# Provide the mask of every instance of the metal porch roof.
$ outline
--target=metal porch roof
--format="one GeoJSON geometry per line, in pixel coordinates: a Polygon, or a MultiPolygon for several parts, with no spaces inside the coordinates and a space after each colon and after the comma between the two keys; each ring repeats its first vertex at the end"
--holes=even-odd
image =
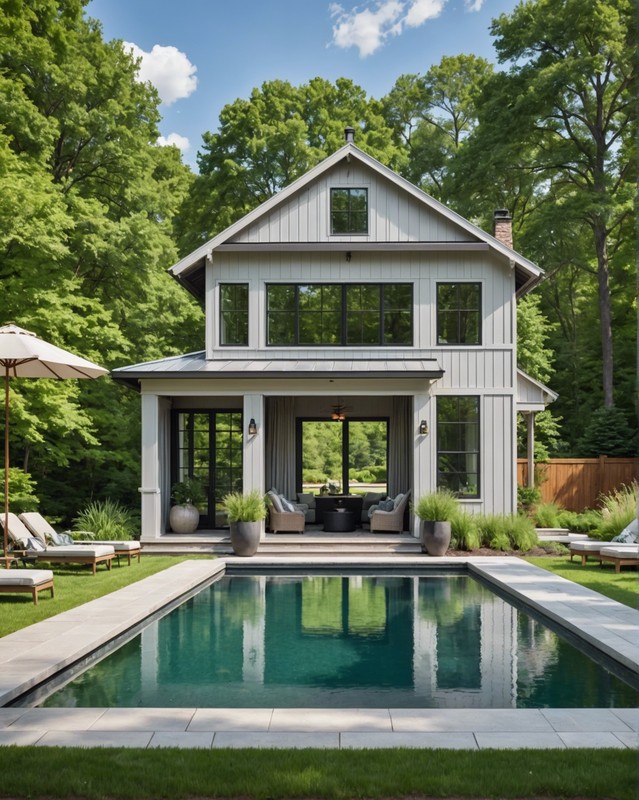
{"type": "Polygon", "coordinates": [[[258,376],[273,378],[305,378],[309,379],[332,378],[385,378],[391,375],[395,378],[439,378],[445,373],[435,359],[406,359],[400,358],[360,359],[275,359],[263,358],[243,359],[219,358],[206,360],[204,351],[119,368],[112,371],[112,377],[117,381],[135,386],[143,379],[182,378],[187,379],[200,378],[252,378],[258,376]]]}

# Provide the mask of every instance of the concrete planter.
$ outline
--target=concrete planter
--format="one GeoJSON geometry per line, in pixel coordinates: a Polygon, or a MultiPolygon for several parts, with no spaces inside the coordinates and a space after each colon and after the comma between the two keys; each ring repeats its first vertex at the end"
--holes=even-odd
{"type": "Polygon", "coordinates": [[[262,521],[238,521],[230,523],[230,538],[234,553],[238,556],[253,556],[257,551],[261,537],[262,521]]]}
{"type": "Polygon", "coordinates": [[[184,505],[175,505],[170,508],[169,519],[170,526],[173,532],[181,534],[189,534],[195,531],[199,523],[199,512],[197,508],[190,504],[184,505]]]}
{"type": "Polygon", "coordinates": [[[448,521],[427,521],[422,521],[421,534],[422,551],[427,553],[432,556],[444,556],[450,544],[451,536],[451,523],[448,521]]]}

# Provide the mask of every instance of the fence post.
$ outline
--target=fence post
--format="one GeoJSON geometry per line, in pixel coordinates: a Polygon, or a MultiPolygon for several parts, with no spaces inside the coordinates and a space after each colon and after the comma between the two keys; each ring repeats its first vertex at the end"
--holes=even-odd
{"type": "Polygon", "coordinates": [[[598,458],[598,480],[597,482],[599,494],[604,494],[608,488],[604,486],[604,479],[606,463],[607,456],[601,454],[598,458]]]}

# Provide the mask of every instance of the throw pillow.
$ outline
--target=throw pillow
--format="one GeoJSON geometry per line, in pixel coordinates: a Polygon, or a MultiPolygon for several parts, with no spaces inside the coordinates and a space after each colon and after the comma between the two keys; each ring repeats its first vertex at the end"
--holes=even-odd
{"type": "Polygon", "coordinates": [[[281,502],[280,497],[274,490],[270,490],[266,493],[275,511],[280,512],[284,510],[281,502]]]}
{"type": "Polygon", "coordinates": [[[402,501],[404,497],[404,493],[399,493],[396,497],[394,501],[393,510],[394,510],[399,506],[402,501]]]}
{"type": "Polygon", "coordinates": [[[290,512],[294,512],[296,510],[292,502],[282,495],[279,495],[279,498],[284,511],[290,512]]]}
{"type": "Polygon", "coordinates": [[[369,507],[368,512],[368,518],[370,519],[375,511],[379,509],[379,504],[374,504],[369,507]]]}
{"type": "Polygon", "coordinates": [[[60,535],[54,531],[53,531],[48,534],[49,539],[54,546],[59,546],[65,544],[60,535]]]}
{"type": "Polygon", "coordinates": [[[27,549],[31,551],[36,551],[41,552],[46,550],[45,546],[42,543],[39,539],[35,538],[29,538],[27,541],[27,549]]]}
{"type": "Polygon", "coordinates": [[[386,500],[382,500],[378,505],[379,510],[388,512],[393,511],[395,507],[395,502],[391,499],[386,500]]]}

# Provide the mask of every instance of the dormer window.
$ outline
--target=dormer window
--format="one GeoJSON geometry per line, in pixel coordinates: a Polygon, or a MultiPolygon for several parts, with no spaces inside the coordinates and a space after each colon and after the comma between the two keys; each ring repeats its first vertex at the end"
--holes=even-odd
{"type": "Polygon", "coordinates": [[[335,235],[352,234],[368,234],[368,190],[364,188],[331,188],[331,234],[335,235]]]}

